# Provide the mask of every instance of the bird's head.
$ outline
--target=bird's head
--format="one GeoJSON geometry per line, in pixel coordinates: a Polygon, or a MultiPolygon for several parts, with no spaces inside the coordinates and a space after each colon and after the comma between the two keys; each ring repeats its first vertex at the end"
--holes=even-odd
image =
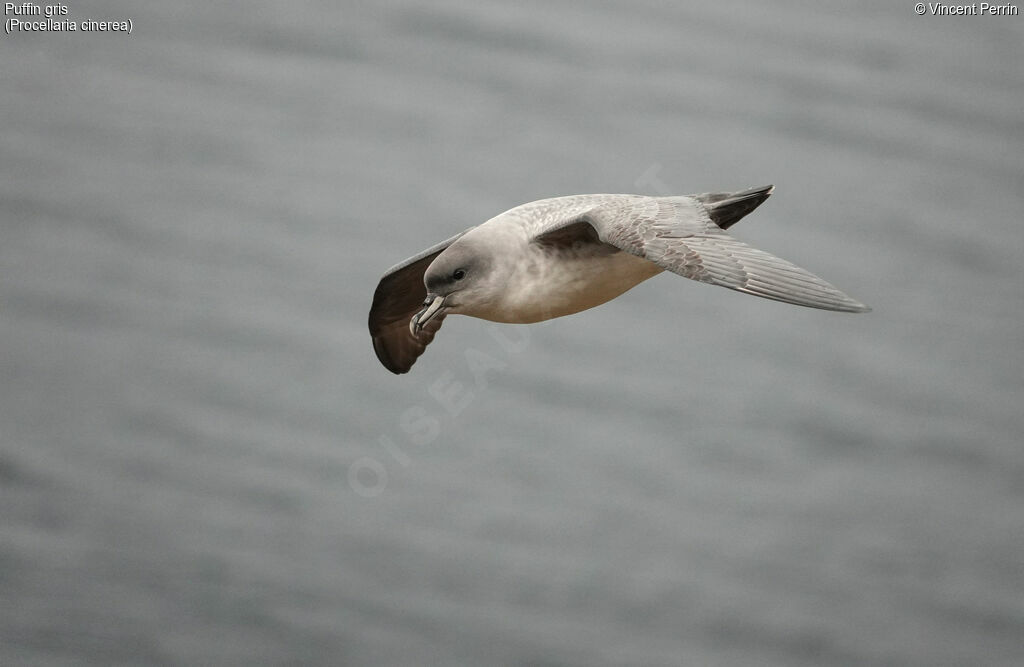
{"type": "Polygon", "coordinates": [[[451,313],[472,314],[492,299],[494,292],[494,263],[486,249],[469,239],[460,238],[439,255],[429,266],[424,274],[424,282],[427,292],[423,307],[410,321],[410,329],[414,335],[429,321],[439,315],[451,313]]]}

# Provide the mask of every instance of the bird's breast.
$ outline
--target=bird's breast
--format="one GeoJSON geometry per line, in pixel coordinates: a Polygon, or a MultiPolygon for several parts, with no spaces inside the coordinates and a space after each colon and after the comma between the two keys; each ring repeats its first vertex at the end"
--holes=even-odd
{"type": "Polygon", "coordinates": [[[641,282],[663,271],[654,263],[607,245],[595,245],[582,250],[554,250],[533,246],[526,258],[513,268],[500,304],[492,312],[476,315],[494,321],[524,323],[536,322],[571,314],[594,307],[617,297],[641,282]]]}

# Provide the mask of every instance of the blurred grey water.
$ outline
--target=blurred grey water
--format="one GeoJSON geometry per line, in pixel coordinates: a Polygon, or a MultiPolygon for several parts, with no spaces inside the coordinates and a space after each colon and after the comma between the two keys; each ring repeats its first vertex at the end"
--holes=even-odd
{"type": "Polygon", "coordinates": [[[443,2],[69,3],[71,19],[133,19],[133,34],[25,34],[0,36],[0,664],[1020,665],[1024,660],[1024,115],[1024,18],[915,16],[912,3],[839,4],[738,2],[697,8],[654,2],[443,2]],[[390,376],[373,357],[365,325],[372,289],[388,265],[522,201],[587,191],[679,194],[773,183],[777,195],[735,230],[741,237],[815,271],[876,308],[869,316],[845,316],[788,307],[662,275],[602,308],[526,329],[453,317],[409,376],[390,376]],[[494,368],[473,374],[481,354],[494,368]]]}

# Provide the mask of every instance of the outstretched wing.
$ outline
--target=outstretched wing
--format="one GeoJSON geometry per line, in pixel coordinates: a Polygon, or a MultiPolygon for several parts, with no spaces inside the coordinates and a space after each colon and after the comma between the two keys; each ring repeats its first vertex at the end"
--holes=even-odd
{"type": "Polygon", "coordinates": [[[787,261],[752,247],[723,232],[684,238],[660,236],[645,244],[644,256],[659,265],[685,277],[765,298],[807,307],[846,312],[863,312],[869,310],[867,306],[851,298],[826,281],[787,261]]]}
{"type": "Polygon", "coordinates": [[[743,243],[724,231],[771,195],[771,186],[729,194],[722,193],[675,197],[646,197],[626,196],[601,198],[584,213],[551,225],[535,237],[540,243],[549,235],[558,237],[581,229],[582,222],[594,229],[601,241],[643,258],[684,277],[761,297],[798,305],[842,312],[863,312],[871,309],[842,292],[829,283],[789,262],[743,243]]]}
{"type": "Polygon", "coordinates": [[[464,231],[398,264],[387,271],[380,281],[375,291],[368,319],[369,330],[377,357],[388,370],[397,374],[406,373],[433,339],[443,320],[443,314],[434,317],[414,336],[409,329],[409,320],[421,307],[427,293],[423,281],[424,272],[438,255],[466,232],[464,231]]]}

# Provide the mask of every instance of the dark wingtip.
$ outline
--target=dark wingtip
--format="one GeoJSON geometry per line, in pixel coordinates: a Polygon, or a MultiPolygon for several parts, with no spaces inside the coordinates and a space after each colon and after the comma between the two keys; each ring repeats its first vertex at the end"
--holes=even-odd
{"type": "Polygon", "coordinates": [[[374,337],[372,340],[374,350],[379,361],[387,370],[394,374],[403,374],[408,373],[411,368],[411,364],[405,365],[400,365],[391,356],[381,338],[374,337]]]}
{"type": "Polygon", "coordinates": [[[727,229],[758,207],[773,193],[774,185],[766,185],[729,194],[712,195],[702,199],[706,209],[712,221],[722,229],[727,229]]]}

